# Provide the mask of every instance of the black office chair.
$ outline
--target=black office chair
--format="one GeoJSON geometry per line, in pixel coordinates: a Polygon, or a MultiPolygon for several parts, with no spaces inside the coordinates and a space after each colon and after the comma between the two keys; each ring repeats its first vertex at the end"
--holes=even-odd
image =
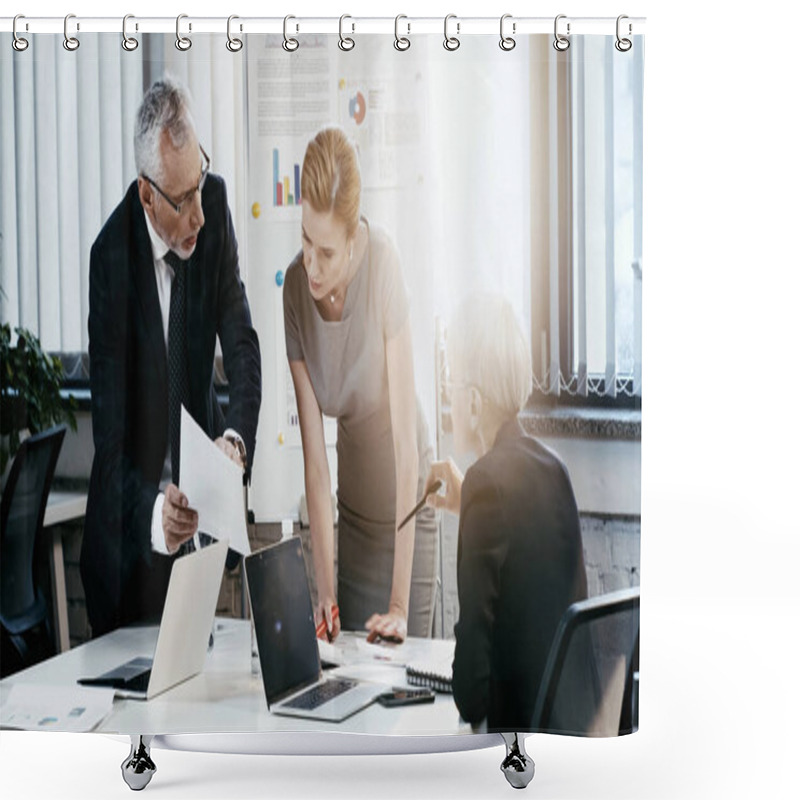
{"type": "Polygon", "coordinates": [[[21,443],[11,467],[0,505],[0,615],[2,646],[0,657],[0,675],[4,677],[53,655],[55,651],[50,621],[44,597],[34,580],[34,560],[54,471],[67,426],[61,425],[30,437],[21,443]]]}
{"type": "Polygon", "coordinates": [[[555,635],[538,693],[532,729],[545,732],[590,736],[613,736],[631,733],[638,727],[639,592],[638,587],[588,599],[572,604],[564,614],[555,635]]]}

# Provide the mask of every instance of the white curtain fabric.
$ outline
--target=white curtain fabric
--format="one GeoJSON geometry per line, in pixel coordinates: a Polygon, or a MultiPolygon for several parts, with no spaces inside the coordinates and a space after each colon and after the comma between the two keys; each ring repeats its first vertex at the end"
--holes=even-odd
{"type": "Polygon", "coordinates": [[[27,51],[18,53],[7,47],[0,61],[3,112],[0,122],[2,145],[2,178],[0,189],[2,320],[28,328],[38,334],[46,350],[79,351],[87,349],[89,250],[106,217],[120,200],[128,182],[134,178],[132,129],[123,132],[123,125],[131,119],[141,95],[142,56],[122,52],[116,37],[84,34],[78,51],[66,52],[58,35],[37,35],[27,51]]]}
{"type": "Polygon", "coordinates": [[[94,239],[136,175],[133,148],[134,117],[146,86],[167,71],[190,89],[199,139],[212,157],[212,169],[225,177],[236,228],[243,231],[244,195],[237,188],[243,183],[245,130],[242,59],[224,49],[225,36],[198,36],[187,53],[176,51],[171,36],[144,37],[137,51],[125,52],[118,36],[110,34],[81,34],[79,48],[72,53],[63,49],[61,36],[37,34],[28,50],[17,54],[10,46],[0,54],[0,274],[0,318],[14,327],[20,325],[38,334],[44,347],[51,351],[87,351],[88,343],[89,252],[94,239]]]}

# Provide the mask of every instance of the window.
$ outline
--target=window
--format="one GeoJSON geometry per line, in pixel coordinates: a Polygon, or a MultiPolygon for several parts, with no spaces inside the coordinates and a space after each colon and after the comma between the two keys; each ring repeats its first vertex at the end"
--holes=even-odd
{"type": "Polygon", "coordinates": [[[642,130],[642,100],[643,42],[638,38],[630,52],[616,52],[613,36],[577,36],[568,51],[549,55],[547,150],[549,154],[547,190],[540,200],[538,214],[548,205],[548,252],[531,261],[534,287],[532,326],[537,396],[558,397],[560,402],[629,404],[637,407],[641,397],[642,130]]]}

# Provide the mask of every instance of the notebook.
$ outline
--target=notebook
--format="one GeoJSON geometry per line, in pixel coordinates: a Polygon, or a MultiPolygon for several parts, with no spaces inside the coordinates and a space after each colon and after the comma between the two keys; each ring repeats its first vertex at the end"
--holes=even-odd
{"type": "Polygon", "coordinates": [[[452,693],[452,655],[448,658],[436,661],[413,661],[406,665],[406,676],[409,684],[416,686],[422,686],[431,688],[438,692],[447,693],[452,693]]]}
{"type": "Polygon", "coordinates": [[[370,704],[387,687],[383,685],[324,675],[321,666],[306,567],[300,539],[295,536],[245,557],[246,578],[257,642],[264,688],[269,711],[275,714],[336,722],[343,720],[370,704]]]}
{"type": "Polygon", "coordinates": [[[97,677],[78,679],[81,685],[114,687],[116,696],[137,699],[150,699],[199,673],[203,667],[213,623],[228,546],[226,539],[176,559],[172,569],[155,651],[153,657],[137,657],[97,677]]]}

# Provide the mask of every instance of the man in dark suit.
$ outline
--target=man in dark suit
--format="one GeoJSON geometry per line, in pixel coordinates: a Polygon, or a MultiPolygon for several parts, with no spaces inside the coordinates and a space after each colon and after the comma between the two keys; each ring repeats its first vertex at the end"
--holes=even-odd
{"type": "Polygon", "coordinates": [[[198,519],[188,498],[178,489],[181,404],[222,450],[245,469],[252,465],[261,392],[260,350],[238,266],[238,251],[223,180],[209,172],[209,159],[198,142],[184,89],[169,80],[160,80],[148,90],[138,111],[134,139],[138,176],[97,237],[90,253],[89,345],[93,435],[95,448],[80,565],[92,633],[96,636],[130,622],[159,620],[174,558],[197,531],[198,519]],[[221,344],[230,397],[227,415],[223,415],[214,388],[214,361],[217,336],[221,344]]]}
{"type": "Polygon", "coordinates": [[[569,605],[588,596],[578,509],[567,470],[556,454],[524,432],[518,417],[531,391],[531,353],[509,303],[496,295],[477,295],[462,303],[448,328],[448,363],[451,371],[450,400],[456,452],[474,451],[479,456],[463,478],[453,460],[433,464],[425,492],[439,478],[446,487],[444,495],[430,495],[429,504],[459,514],[457,565],[459,619],[455,627],[456,646],[453,667],[453,696],[463,719],[490,732],[529,732],[538,691],[556,628],[569,605]]]}

